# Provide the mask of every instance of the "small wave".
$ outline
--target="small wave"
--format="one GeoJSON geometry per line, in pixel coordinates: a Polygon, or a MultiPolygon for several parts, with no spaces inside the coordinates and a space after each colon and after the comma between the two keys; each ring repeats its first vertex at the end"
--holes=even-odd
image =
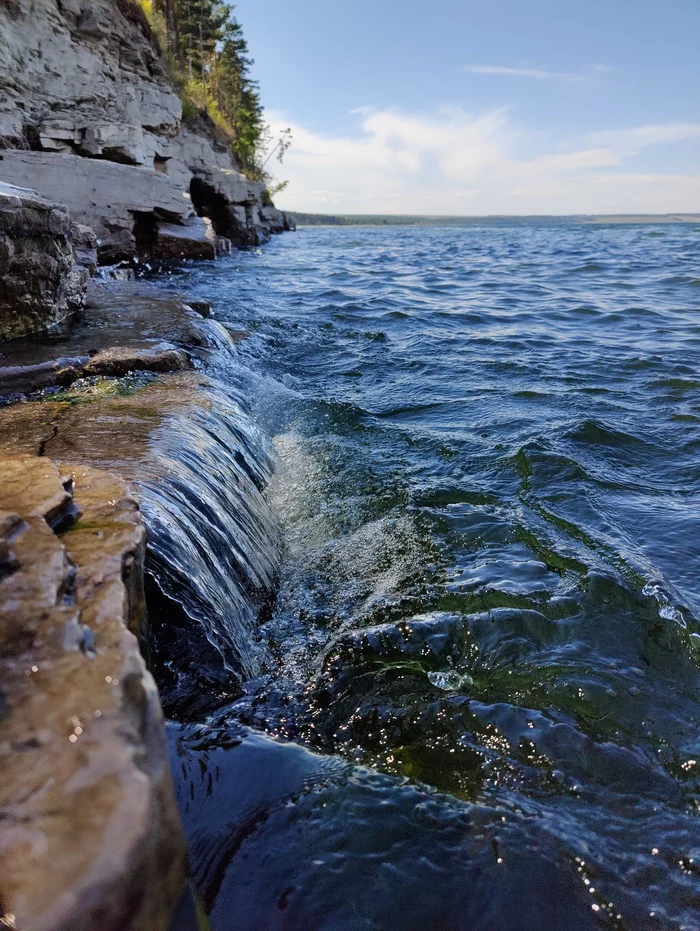
{"type": "Polygon", "coordinates": [[[676,392],[681,392],[697,390],[700,386],[700,381],[694,379],[672,378],[663,378],[650,382],[649,387],[653,389],[667,389],[676,392]]]}
{"type": "Polygon", "coordinates": [[[648,440],[637,435],[612,428],[601,422],[591,419],[579,422],[575,427],[566,432],[565,436],[575,442],[593,446],[616,447],[627,447],[631,446],[644,447],[650,445],[648,440]]]}
{"type": "Polygon", "coordinates": [[[603,264],[595,262],[589,262],[576,267],[570,270],[572,274],[589,273],[597,272],[605,270],[605,266],[603,264]]]}
{"type": "Polygon", "coordinates": [[[549,392],[529,389],[514,392],[514,397],[526,400],[541,400],[549,398],[550,396],[549,392]]]}

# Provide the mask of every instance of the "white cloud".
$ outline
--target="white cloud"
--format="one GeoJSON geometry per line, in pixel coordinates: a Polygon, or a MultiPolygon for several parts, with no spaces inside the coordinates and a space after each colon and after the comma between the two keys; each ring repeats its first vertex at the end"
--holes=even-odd
{"type": "Polygon", "coordinates": [[[577,72],[562,72],[530,67],[518,67],[483,65],[470,65],[461,67],[461,71],[468,73],[483,75],[528,78],[538,80],[580,81],[586,80],[596,76],[601,76],[608,73],[613,69],[609,66],[597,64],[588,66],[577,72]]]}
{"type": "Polygon", "coordinates": [[[348,196],[343,192],[338,192],[327,190],[313,190],[310,195],[311,199],[321,202],[336,202],[344,199],[348,196]]]}
{"type": "MultiPolygon", "coordinates": [[[[289,186],[276,200],[284,208],[330,213],[384,213],[470,214],[700,212],[700,174],[685,175],[642,173],[625,169],[626,159],[650,145],[700,137],[699,124],[672,124],[592,134],[570,150],[543,151],[525,159],[517,154],[533,144],[533,137],[512,124],[505,107],[475,116],[453,106],[428,115],[364,108],[356,112],[358,130],[354,135],[330,136],[292,124],[293,143],[278,174],[289,179],[289,186]]],[[[271,122],[280,129],[290,124],[289,119],[271,117],[271,122]]]]}
{"type": "Polygon", "coordinates": [[[531,78],[539,80],[561,79],[568,80],[578,77],[574,73],[555,72],[539,69],[496,66],[487,66],[473,65],[460,68],[464,72],[483,75],[488,75],[531,78]]]}
{"type": "Polygon", "coordinates": [[[592,134],[591,139],[594,144],[614,147],[619,150],[631,153],[636,152],[645,147],[652,145],[676,142],[700,137],[700,123],[676,123],[674,124],[648,125],[640,127],[616,131],[605,131],[592,134]]]}

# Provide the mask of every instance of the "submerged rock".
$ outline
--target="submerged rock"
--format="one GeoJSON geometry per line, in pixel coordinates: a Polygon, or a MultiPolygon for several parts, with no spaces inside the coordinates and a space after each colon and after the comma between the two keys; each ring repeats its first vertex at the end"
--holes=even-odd
{"type": "Polygon", "coordinates": [[[77,264],[71,240],[71,218],[66,209],[39,196],[33,191],[0,183],[0,333],[0,340],[16,337],[43,330],[60,321],[82,306],[89,272],[77,264]]]}
{"type": "Polygon", "coordinates": [[[0,459],[0,533],[4,550],[0,586],[2,712],[0,755],[3,777],[0,789],[0,896],[6,924],[35,931],[109,931],[166,929],[185,881],[185,852],[165,749],[163,722],[155,684],[142,659],[137,640],[144,617],[143,578],[144,532],[136,505],[120,478],[83,465],[58,467],[43,456],[0,459]]]}

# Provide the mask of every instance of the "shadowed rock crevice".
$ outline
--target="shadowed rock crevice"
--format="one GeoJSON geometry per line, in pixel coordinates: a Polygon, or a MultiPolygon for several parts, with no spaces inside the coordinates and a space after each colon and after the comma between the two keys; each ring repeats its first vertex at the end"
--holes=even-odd
{"type": "Polygon", "coordinates": [[[223,196],[218,193],[212,185],[207,183],[203,178],[194,176],[190,184],[190,195],[193,206],[198,216],[208,218],[211,222],[215,233],[220,236],[227,236],[230,232],[230,221],[228,204],[223,196]]]}

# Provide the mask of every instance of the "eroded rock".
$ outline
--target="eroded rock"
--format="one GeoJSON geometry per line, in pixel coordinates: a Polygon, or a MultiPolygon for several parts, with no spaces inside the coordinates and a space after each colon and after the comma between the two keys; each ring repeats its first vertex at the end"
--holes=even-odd
{"type": "Polygon", "coordinates": [[[12,338],[43,330],[57,323],[82,306],[89,272],[76,263],[71,238],[71,218],[66,209],[39,196],[33,191],[0,183],[0,322],[0,339],[12,338]]]}
{"type": "Polygon", "coordinates": [[[137,637],[144,615],[143,586],[144,533],[137,507],[120,478],[86,466],[63,464],[60,471],[47,457],[17,457],[0,461],[0,528],[12,562],[0,584],[2,702],[4,712],[0,729],[0,763],[3,773],[0,795],[0,901],[11,926],[39,931],[165,929],[185,883],[185,853],[165,749],[162,717],[156,688],[140,654],[137,637]],[[61,536],[49,525],[62,516],[61,536]]]}
{"type": "Polygon", "coordinates": [[[163,223],[159,224],[155,241],[151,249],[152,257],[160,259],[180,259],[185,258],[211,260],[217,258],[217,251],[216,238],[211,236],[209,227],[205,221],[198,217],[189,221],[186,225],[168,224],[163,223]]]}

